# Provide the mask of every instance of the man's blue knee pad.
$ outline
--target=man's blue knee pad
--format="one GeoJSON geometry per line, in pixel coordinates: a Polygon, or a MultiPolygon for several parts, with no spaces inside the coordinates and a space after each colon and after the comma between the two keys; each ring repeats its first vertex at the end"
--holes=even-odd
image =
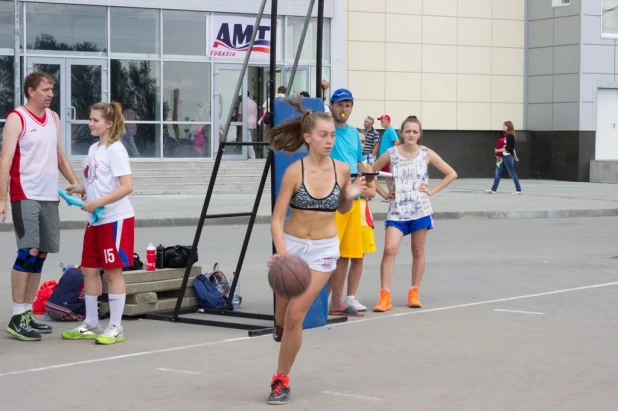
{"type": "Polygon", "coordinates": [[[41,254],[48,254],[44,252],[39,252],[34,263],[31,273],[42,273],[42,271],[43,265],[46,259],[46,257],[41,257],[41,254]]]}
{"type": "Polygon", "coordinates": [[[19,249],[18,248],[17,257],[13,267],[14,270],[22,272],[33,272],[34,267],[38,258],[38,254],[36,255],[30,255],[30,250],[33,248],[23,248],[19,249]]]}

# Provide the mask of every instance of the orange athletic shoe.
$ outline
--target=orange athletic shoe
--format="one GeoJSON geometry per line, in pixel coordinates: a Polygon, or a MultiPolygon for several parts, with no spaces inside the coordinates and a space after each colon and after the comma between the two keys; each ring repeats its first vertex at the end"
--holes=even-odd
{"type": "Polygon", "coordinates": [[[417,287],[412,287],[409,289],[408,298],[408,307],[413,308],[422,308],[422,304],[418,298],[419,288],[417,287]]]}
{"type": "Polygon", "coordinates": [[[377,304],[373,309],[374,312],[385,312],[391,310],[392,308],[391,300],[390,291],[385,289],[381,289],[379,293],[379,297],[380,297],[379,301],[377,304]]]}

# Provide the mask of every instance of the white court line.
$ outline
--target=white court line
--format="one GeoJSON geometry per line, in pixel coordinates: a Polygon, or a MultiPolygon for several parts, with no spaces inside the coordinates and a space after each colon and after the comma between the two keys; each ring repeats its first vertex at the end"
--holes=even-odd
{"type": "MultiPolygon", "coordinates": [[[[436,312],[481,305],[531,298],[583,290],[607,287],[618,285],[618,282],[606,283],[565,289],[541,293],[477,302],[417,311],[413,311],[369,318],[360,319],[343,323],[329,325],[329,327],[361,323],[371,321],[388,319],[402,316],[436,312]]],[[[0,373],[0,377],[57,369],[87,364],[103,362],[141,356],[171,352],[216,345],[233,342],[244,341],[261,337],[241,337],[236,338],[198,344],[135,353],[75,362],[43,367],[3,373],[0,373]]],[[[264,335],[263,337],[270,337],[270,335],[264,335]]]]}
{"type": "Polygon", "coordinates": [[[182,370],[178,370],[163,368],[156,368],[156,370],[161,371],[179,373],[184,374],[197,375],[201,375],[201,373],[197,372],[182,370]]]}
{"type": "Polygon", "coordinates": [[[333,327],[360,323],[410,315],[415,315],[456,309],[489,304],[500,302],[510,301],[551,295],[583,290],[607,287],[618,285],[618,282],[612,282],[559,290],[547,292],[511,297],[500,299],[489,300],[472,303],[462,304],[431,309],[421,310],[417,310],[408,312],[392,314],[385,316],[380,316],[369,318],[356,319],[353,321],[349,321],[342,323],[328,325],[329,327],[333,327]]]}
{"type": "Polygon", "coordinates": [[[115,356],[83,361],[61,364],[45,367],[36,368],[10,372],[0,373],[0,377],[43,371],[81,365],[116,360],[147,355],[177,351],[185,350],[195,348],[199,348],[226,343],[251,339],[256,337],[241,337],[239,338],[229,339],[205,343],[162,349],[115,356]]]}
{"type": "Polygon", "coordinates": [[[320,393],[324,394],[337,396],[341,396],[351,398],[359,399],[363,400],[382,401],[380,398],[363,396],[350,394],[335,392],[327,391],[323,391],[320,393]]]}
{"type": "Polygon", "coordinates": [[[494,311],[499,312],[516,313],[523,314],[540,315],[544,315],[545,313],[538,312],[522,311],[516,310],[498,309],[494,309],[494,311]]]}

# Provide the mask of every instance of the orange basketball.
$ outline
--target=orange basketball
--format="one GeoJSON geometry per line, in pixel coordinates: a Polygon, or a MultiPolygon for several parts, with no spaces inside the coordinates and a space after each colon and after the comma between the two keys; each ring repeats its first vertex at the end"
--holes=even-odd
{"type": "Polygon", "coordinates": [[[291,298],[302,294],[308,287],[311,282],[311,271],[307,263],[299,257],[292,255],[286,255],[275,260],[271,266],[268,275],[268,280],[271,287],[276,294],[284,298],[291,298]]]}

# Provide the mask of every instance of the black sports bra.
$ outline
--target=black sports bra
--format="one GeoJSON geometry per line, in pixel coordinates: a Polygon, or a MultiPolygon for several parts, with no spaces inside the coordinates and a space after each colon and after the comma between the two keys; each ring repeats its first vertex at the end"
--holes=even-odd
{"type": "Polygon", "coordinates": [[[337,181],[336,165],[333,159],[333,165],[335,172],[335,184],[330,194],[323,198],[319,199],[315,198],[308,192],[304,182],[304,165],[302,157],[301,159],[302,183],[299,189],[292,197],[290,201],[290,207],[295,209],[311,211],[334,212],[336,211],[339,205],[339,200],[341,192],[341,189],[337,181]]]}

